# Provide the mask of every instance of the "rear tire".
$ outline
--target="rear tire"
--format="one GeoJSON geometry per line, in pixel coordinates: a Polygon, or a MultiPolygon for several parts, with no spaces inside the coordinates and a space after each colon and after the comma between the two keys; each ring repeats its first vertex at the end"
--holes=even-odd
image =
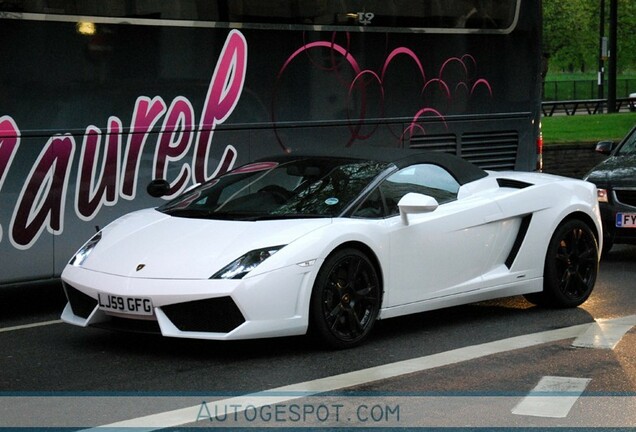
{"type": "Polygon", "coordinates": [[[525,295],[526,299],[535,304],[549,307],[562,308],[576,307],[585,302],[592,292],[598,272],[598,245],[595,235],[587,224],[576,218],[563,223],[557,228],[550,241],[546,254],[544,270],[544,287],[542,292],[525,295]]]}
{"type": "Polygon", "coordinates": [[[367,338],[375,322],[379,312],[382,292],[379,278],[375,266],[363,252],[352,248],[337,251],[328,257],[320,269],[313,288],[310,305],[310,333],[332,348],[340,349],[354,347],[367,338]]]}

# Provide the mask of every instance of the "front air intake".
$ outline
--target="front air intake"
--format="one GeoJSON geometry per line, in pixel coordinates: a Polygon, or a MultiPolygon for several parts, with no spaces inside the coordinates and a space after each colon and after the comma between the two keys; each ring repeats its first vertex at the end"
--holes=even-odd
{"type": "Polygon", "coordinates": [[[98,304],[97,300],[83,293],[69,285],[65,283],[63,285],[65,293],[74,315],[78,316],[84,319],[88,318],[98,304]]]}
{"type": "Polygon", "coordinates": [[[246,321],[235,303],[230,296],[215,298],[179,303],[162,307],[161,309],[175,326],[181,331],[203,332],[228,333],[246,321]]]}
{"type": "Polygon", "coordinates": [[[615,197],[617,202],[629,206],[636,207],[636,189],[630,188],[616,188],[614,191],[615,197]]]}

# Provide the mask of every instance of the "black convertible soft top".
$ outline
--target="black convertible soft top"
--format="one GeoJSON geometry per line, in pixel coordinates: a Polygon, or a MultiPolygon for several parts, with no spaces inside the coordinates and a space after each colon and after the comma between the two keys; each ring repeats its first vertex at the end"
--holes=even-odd
{"type": "Polygon", "coordinates": [[[485,171],[473,164],[457,156],[445,153],[422,150],[416,150],[380,147],[357,147],[355,148],[332,148],[313,151],[292,152],[286,155],[278,155],[259,159],[257,162],[266,161],[276,161],[293,160],[301,158],[335,158],[365,160],[392,163],[398,168],[403,168],[411,165],[428,163],[443,167],[462,185],[487,176],[485,171]]]}

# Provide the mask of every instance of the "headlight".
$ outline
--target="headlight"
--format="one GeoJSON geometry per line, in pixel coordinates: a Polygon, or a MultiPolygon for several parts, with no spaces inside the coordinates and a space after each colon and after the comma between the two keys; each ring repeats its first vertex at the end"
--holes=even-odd
{"type": "Polygon", "coordinates": [[[606,189],[597,188],[597,196],[598,202],[608,203],[608,190],[606,189]]]}
{"type": "Polygon", "coordinates": [[[251,251],[242,256],[223,268],[212,276],[210,279],[240,279],[283,247],[285,246],[283,245],[259,249],[251,251]]]}
{"type": "Polygon", "coordinates": [[[75,266],[81,266],[95,247],[102,237],[101,231],[96,234],[87,242],[83,245],[73,257],[68,264],[75,266]]]}

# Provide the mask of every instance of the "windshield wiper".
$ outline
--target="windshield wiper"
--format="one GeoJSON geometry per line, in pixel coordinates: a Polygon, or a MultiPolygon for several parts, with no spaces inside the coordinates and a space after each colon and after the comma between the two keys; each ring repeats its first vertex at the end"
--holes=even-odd
{"type": "Polygon", "coordinates": [[[223,220],[242,220],[245,215],[221,212],[215,212],[212,210],[205,209],[187,208],[181,209],[170,209],[164,210],[164,213],[176,217],[188,218],[197,219],[208,219],[212,220],[216,219],[223,220]]]}
{"type": "Polygon", "coordinates": [[[177,209],[167,209],[162,211],[166,214],[176,217],[197,219],[224,220],[249,221],[277,220],[292,219],[315,218],[327,218],[334,217],[331,215],[312,214],[298,213],[274,214],[235,213],[227,212],[217,212],[207,209],[187,208],[177,209]]]}
{"type": "Polygon", "coordinates": [[[297,219],[302,219],[306,218],[310,219],[321,218],[330,218],[334,216],[330,215],[312,214],[294,213],[290,213],[288,214],[272,214],[256,215],[247,217],[243,220],[257,221],[272,220],[297,219]]]}

